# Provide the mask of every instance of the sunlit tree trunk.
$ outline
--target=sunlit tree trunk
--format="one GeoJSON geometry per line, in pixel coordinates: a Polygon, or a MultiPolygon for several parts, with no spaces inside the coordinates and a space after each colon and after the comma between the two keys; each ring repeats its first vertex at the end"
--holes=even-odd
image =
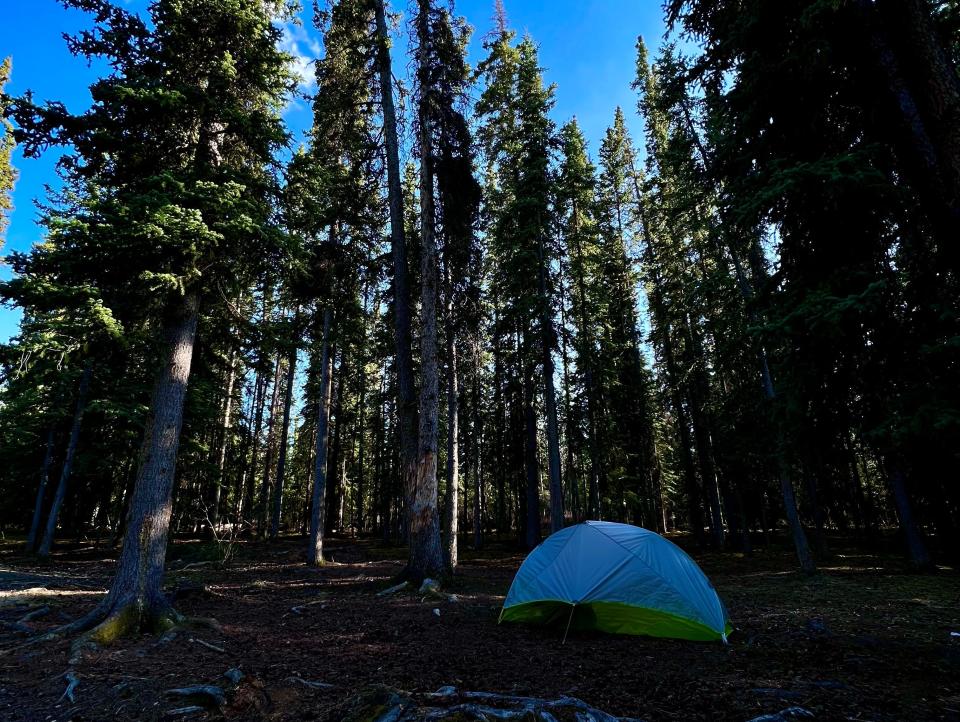
{"type": "MultiPolygon", "coordinates": [[[[458,524],[460,489],[459,458],[459,406],[458,351],[452,322],[447,327],[447,357],[448,361],[447,384],[447,402],[448,416],[447,420],[446,499],[444,523],[444,544],[445,566],[448,571],[455,572],[458,561],[458,524]]],[[[453,310],[448,308],[448,320],[453,310]]]]}
{"type": "Polygon", "coordinates": [[[165,358],[155,383],[140,459],[140,464],[129,509],[129,517],[121,554],[112,585],[104,601],[88,618],[102,620],[87,636],[93,642],[108,642],[129,631],[142,628],[157,630],[169,627],[178,617],[161,589],[172,505],[172,494],[184,407],[196,335],[199,303],[196,292],[188,292],[173,308],[165,328],[165,358]]]}

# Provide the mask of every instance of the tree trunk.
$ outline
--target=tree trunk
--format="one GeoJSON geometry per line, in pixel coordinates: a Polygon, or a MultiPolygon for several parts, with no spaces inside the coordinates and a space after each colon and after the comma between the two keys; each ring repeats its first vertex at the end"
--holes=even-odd
{"type": "Polygon", "coordinates": [[[35,549],[42,515],[42,511],[53,453],[53,449],[55,441],[55,432],[53,428],[48,431],[43,464],[41,468],[40,480],[35,503],[35,507],[26,543],[26,550],[32,553],[35,549]]]}
{"type": "Polygon", "coordinates": [[[279,408],[280,392],[283,384],[282,369],[282,356],[278,353],[273,375],[274,379],[270,405],[270,411],[267,426],[267,434],[263,473],[258,508],[257,537],[262,538],[267,533],[267,524],[269,513],[269,502],[275,440],[275,433],[279,408]]]}
{"type": "Polygon", "coordinates": [[[332,322],[332,309],[328,306],[323,313],[323,327],[321,347],[320,387],[318,403],[317,426],[311,513],[310,536],[307,559],[307,565],[320,567],[323,563],[323,543],[327,465],[327,456],[331,395],[332,355],[330,351],[330,338],[332,322]]]}
{"type": "Polygon", "coordinates": [[[197,326],[199,302],[196,292],[189,292],[174,307],[165,327],[166,357],[155,384],[140,457],[140,464],[130,505],[128,521],[121,554],[110,590],[101,605],[77,625],[100,622],[86,637],[95,642],[109,642],[126,633],[140,629],[160,630],[170,627],[179,617],[161,590],[171,512],[177,454],[197,326]]]}
{"type": "MultiPolygon", "coordinates": [[[[274,488],[272,518],[270,529],[270,538],[276,538],[279,534],[283,500],[283,489],[288,449],[289,430],[297,363],[297,346],[294,340],[287,362],[288,370],[284,401],[284,407],[274,488]]],[[[298,322],[294,318],[294,329],[298,322]]]]}
{"type": "MultiPolygon", "coordinates": [[[[437,469],[439,390],[437,347],[437,309],[438,265],[435,227],[432,122],[429,95],[431,91],[428,68],[422,66],[417,70],[420,87],[419,113],[421,236],[421,379],[419,417],[419,450],[413,487],[408,490],[410,509],[408,516],[409,554],[406,574],[414,580],[441,575],[444,571],[439,529],[437,469]]],[[[424,47],[429,43],[429,0],[419,0],[417,23],[418,42],[424,47]]]]}
{"type": "MultiPolygon", "coordinates": [[[[816,568],[805,533],[800,521],[788,458],[786,454],[784,433],[781,427],[778,432],[777,460],[779,469],[779,478],[784,506],[801,569],[808,574],[814,573],[816,568]]],[[[724,239],[716,241],[726,246],[732,262],[739,291],[744,303],[749,320],[757,322],[756,314],[749,310],[753,295],[753,288],[746,274],[736,249],[726,233],[724,239]]],[[[763,391],[766,398],[771,405],[776,402],[777,396],[765,348],[761,344],[758,349],[759,366],[763,391]]],[[[706,173],[710,177],[714,177],[712,159],[705,150],[687,114],[687,123],[690,134],[698,145],[706,173]]],[[[634,185],[639,207],[641,204],[638,177],[634,171],[634,185]]],[[[720,217],[721,229],[727,229],[729,225],[724,217],[720,217]]]]}
{"type": "Polygon", "coordinates": [[[447,350],[448,363],[447,394],[447,406],[448,410],[446,476],[447,486],[444,525],[444,538],[445,568],[452,573],[456,571],[458,560],[458,522],[460,487],[459,468],[459,405],[458,401],[459,389],[457,348],[451,315],[453,309],[448,307],[447,350]]]}
{"type": "Polygon", "coordinates": [[[526,473],[525,498],[526,506],[524,543],[529,551],[533,549],[541,542],[540,515],[540,472],[538,460],[537,425],[534,404],[534,392],[533,369],[528,366],[524,373],[523,386],[523,409],[525,434],[524,457],[524,465],[526,473]]]}
{"type": "Polygon", "coordinates": [[[561,530],[564,525],[564,507],[556,400],[554,375],[555,371],[552,351],[555,341],[555,333],[548,292],[546,260],[542,239],[538,247],[539,260],[538,269],[538,279],[540,296],[544,391],[550,500],[551,526],[552,533],[561,530]]]}
{"type": "Polygon", "coordinates": [[[268,370],[265,374],[258,370],[255,389],[255,403],[254,420],[251,443],[250,460],[243,472],[241,483],[243,487],[243,500],[238,508],[237,517],[241,524],[245,521],[253,522],[253,517],[256,474],[266,401],[267,390],[270,382],[268,370]]]}
{"type": "Polygon", "coordinates": [[[88,361],[85,366],[80,378],[77,400],[67,449],[59,481],[48,517],[43,539],[38,551],[38,555],[45,558],[49,556],[54,540],[60,510],[64,501],[68,484],[72,469],[81,428],[82,419],[86,406],[88,393],[93,371],[92,361],[88,361]]]}
{"type": "Polygon", "coordinates": [[[888,479],[892,496],[897,514],[905,539],[911,564],[919,570],[931,569],[932,564],[921,530],[914,517],[912,506],[906,484],[906,475],[898,463],[888,458],[886,462],[888,479]]]}
{"type": "Polygon", "coordinates": [[[722,548],[725,541],[722,506],[710,427],[707,408],[709,391],[709,382],[706,377],[704,356],[698,330],[689,315],[686,317],[685,329],[689,350],[687,362],[692,378],[689,382],[690,413],[702,483],[707,494],[712,542],[716,548],[722,548]]]}
{"type": "Polygon", "coordinates": [[[225,475],[226,460],[229,443],[229,434],[231,426],[233,395],[236,377],[236,350],[232,349],[230,356],[229,370],[227,382],[218,463],[218,470],[217,479],[214,486],[210,519],[214,532],[219,522],[219,516],[222,492],[226,482],[225,475]]]}
{"type": "Polygon", "coordinates": [[[348,379],[348,359],[344,346],[339,351],[339,365],[335,359],[338,349],[334,346],[331,350],[332,363],[337,370],[335,389],[332,405],[332,417],[334,421],[331,449],[328,455],[327,476],[327,486],[324,534],[330,535],[341,529],[342,487],[341,459],[342,455],[342,439],[345,428],[345,420],[343,410],[344,389],[348,379]]]}
{"type": "MultiPolygon", "coordinates": [[[[800,521],[795,492],[791,475],[789,462],[786,454],[784,433],[781,428],[778,432],[778,446],[777,453],[781,490],[787,518],[801,570],[807,574],[812,574],[817,570],[805,532],[800,521]]],[[[776,403],[777,396],[766,350],[761,344],[758,350],[762,386],[765,397],[770,404],[776,403]]],[[[745,304],[749,306],[754,291],[747,278],[738,254],[732,244],[728,244],[728,250],[732,259],[739,288],[745,304]]],[[[751,315],[751,322],[755,320],[751,315]]]]}
{"type": "Polygon", "coordinates": [[[473,519],[473,545],[475,550],[479,550],[483,543],[483,514],[485,509],[484,498],[483,468],[484,438],[483,417],[481,411],[481,355],[479,338],[475,337],[474,345],[473,396],[472,414],[474,419],[473,428],[474,439],[473,446],[474,453],[471,461],[474,484],[473,519]]]}
{"type": "Polygon", "coordinates": [[[405,493],[417,485],[418,429],[418,412],[413,367],[411,336],[411,307],[406,242],[404,228],[403,205],[396,116],[393,95],[393,79],[389,47],[390,42],[385,15],[384,0],[374,0],[377,34],[377,68],[380,78],[380,84],[386,157],[393,266],[393,292],[397,381],[397,408],[400,424],[400,452],[401,476],[405,493]]]}

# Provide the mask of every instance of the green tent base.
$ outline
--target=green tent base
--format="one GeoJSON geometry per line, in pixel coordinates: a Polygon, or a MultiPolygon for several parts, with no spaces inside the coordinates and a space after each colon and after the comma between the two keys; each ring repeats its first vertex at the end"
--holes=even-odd
{"type": "Polygon", "coordinates": [[[615,634],[635,635],[714,642],[723,641],[734,629],[728,621],[723,635],[704,625],[659,610],[615,602],[591,602],[577,605],[558,600],[538,600],[501,609],[500,622],[519,622],[543,625],[551,625],[581,631],[595,630],[615,634]]]}

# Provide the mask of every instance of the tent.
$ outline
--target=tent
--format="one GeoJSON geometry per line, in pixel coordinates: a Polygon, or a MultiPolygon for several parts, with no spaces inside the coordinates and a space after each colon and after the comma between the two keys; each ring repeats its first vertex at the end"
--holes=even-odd
{"type": "Polygon", "coordinates": [[[500,621],[566,625],[566,629],[594,629],[607,632],[706,641],[725,640],[732,629],[724,606],[711,583],[693,560],[678,547],[658,534],[636,526],[610,522],[589,521],[555,532],[527,556],[516,575],[506,598],[500,617],[500,621]]]}

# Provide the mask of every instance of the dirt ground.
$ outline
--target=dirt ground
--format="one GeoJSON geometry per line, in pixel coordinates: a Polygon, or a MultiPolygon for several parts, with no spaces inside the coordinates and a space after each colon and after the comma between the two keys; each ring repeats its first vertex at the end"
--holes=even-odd
{"type": "Polygon", "coordinates": [[[37,632],[75,618],[93,605],[109,584],[114,557],[111,552],[82,545],[58,551],[45,566],[23,556],[12,538],[0,545],[0,659],[0,720],[160,720],[185,703],[165,694],[169,689],[198,684],[232,686],[222,675],[234,667],[245,675],[222,712],[198,713],[182,719],[339,720],[343,702],[372,683],[419,693],[450,685],[467,690],[550,697],[571,694],[608,713],[650,720],[744,720],[798,705],[820,720],[960,720],[960,573],[945,567],[930,575],[909,574],[895,555],[857,552],[834,539],[833,556],[812,579],[797,574],[787,549],[751,555],[693,553],[726,603],[736,630],[727,645],[572,632],[562,645],[562,630],[496,624],[499,608],[523,555],[505,546],[464,554],[459,572],[443,589],[457,598],[426,598],[408,592],[376,597],[402,568],[403,549],[381,547],[367,540],[331,540],[327,547],[332,563],[317,571],[301,564],[305,541],[290,538],[271,544],[245,544],[227,570],[210,561],[217,553],[210,544],[181,541],[171,547],[168,581],[184,614],[217,618],[223,628],[179,632],[171,639],[146,636],[85,653],[79,665],[68,667],[68,641],[13,649],[27,634],[10,626],[33,610],[47,606],[51,611],[23,623],[37,632]],[[72,704],[64,695],[70,670],[78,681],[72,704]]]}

